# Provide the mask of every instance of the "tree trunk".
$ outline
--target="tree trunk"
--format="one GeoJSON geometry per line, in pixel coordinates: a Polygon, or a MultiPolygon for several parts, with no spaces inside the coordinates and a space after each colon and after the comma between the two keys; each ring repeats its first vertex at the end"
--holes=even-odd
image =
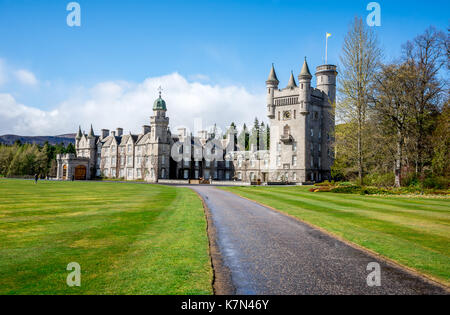
{"type": "Polygon", "coordinates": [[[397,150],[395,166],[395,187],[399,188],[400,186],[401,188],[401,177],[403,152],[402,153],[403,147],[403,138],[400,132],[398,133],[397,146],[397,150]]]}

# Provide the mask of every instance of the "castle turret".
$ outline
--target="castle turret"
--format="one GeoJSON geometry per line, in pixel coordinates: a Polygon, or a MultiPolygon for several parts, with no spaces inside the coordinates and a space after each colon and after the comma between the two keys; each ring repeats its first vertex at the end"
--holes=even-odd
{"type": "Polygon", "coordinates": [[[77,148],[79,147],[79,143],[82,137],[81,126],[79,126],[79,129],[77,134],[75,138],[76,142],[75,140],[75,147],[77,148]]]}
{"type": "Polygon", "coordinates": [[[273,63],[272,66],[267,82],[266,80],[266,85],[268,93],[267,97],[267,101],[268,117],[271,118],[275,118],[274,94],[275,89],[278,89],[279,81],[277,78],[276,74],[273,63]]]}
{"type": "Polygon", "coordinates": [[[322,65],[317,67],[316,75],[317,81],[317,88],[325,93],[328,97],[330,103],[334,103],[336,96],[336,78],[338,74],[336,70],[338,68],[334,65],[322,65]]]}
{"type": "Polygon", "coordinates": [[[94,149],[96,145],[95,141],[95,137],[92,124],[91,123],[90,131],[87,138],[88,144],[88,146],[92,149],[93,147],[94,149]]]}
{"type": "Polygon", "coordinates": [[[311,74],[305,57],[304,63],[300,74],[298,77],[300,90],[299,93],[300,113],[304,114],[308,114],[309,113],[309,109],[311,93],[311,82],[312,76],[311,74]]]}
{"type": "Polygon", "coordinates": [[[290,89],[294,89],[297,88],[297,85],[294,78],[293,72],[291,70],[291,74],[288,84],[286,88],[290,89]]]}
{"type": "Polygon", "coordinates": [[[159,138],[162,142],[168,142],[167,136],[167,132],[169,120],[166,116],[167,109],[166,102],[162,99],[160,91],[159,98],[155,100],[153,107],[154,116],[151,117],[151,129],[153,132],[153,139],[155,140],[159,138]]]}

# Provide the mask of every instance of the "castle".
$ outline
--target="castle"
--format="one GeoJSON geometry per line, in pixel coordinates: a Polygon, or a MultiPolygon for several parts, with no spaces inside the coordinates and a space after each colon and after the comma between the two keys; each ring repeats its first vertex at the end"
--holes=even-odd
{"type": "Polygon", "coordinates": [[[88,134],[82,133],[80,128],[76,137],[76,154],[57,155],[57,178],[63,180],[75,180],[92,179],[96,177],[117,178],[128,180],[144,180],[150,182],[167,182],[171,180],[201,179],[219,181],[227,181],[300,184],[310,182],[319,182],[331,178],[331,168],[334,158],[332,145],[335,124],[333,106],[336,95],[336,65],[324,65],[317,67],[316,75],[317,87],[313,88],[311,84],[312,76],[305,58],[297,83],[292,72],[287,87],[279,90],[279,82],[273,64],[266,83],[267,93],[267,111],[270,129],[270,145],[268,150],[252,145],[251,151],[245,151],[236,141],[236,130],[230,128],[225,136],[218,138],[213,134],[203,130],[195,137],[187,133],[185,129],[179,129],[177,134],[172,134],[169,128],[166,103],[160,95],[153,105],[153,115],[150,119],[150,125],[143,126],[140,135],[123,134],[123,129],[119,128],[113,132],[102,128],[101,135],[95,135],[92,126],[88,134]]]}

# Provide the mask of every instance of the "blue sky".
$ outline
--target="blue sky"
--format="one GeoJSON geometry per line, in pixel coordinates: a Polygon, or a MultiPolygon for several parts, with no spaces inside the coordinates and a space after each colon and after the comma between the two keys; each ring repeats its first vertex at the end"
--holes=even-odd
{"type": "MultiPolygon", "coordinates": [[[[70,98],[85,99],[79,94],[103,82],[120,82],[130,84],[140,84],[146,79],[177,73],[189,82],[224,87],[232,86],[245,89],[250,94],[258,95],[264,92],[264,82],[268,74],[271,63],[275,63],[281,85],[286,84],[291,70],[299,73],[304,55],[308,57],[310,67],[314,68],[323,62],[326,31],[332,33],[329,43],[329,63],[337,63],[343,39],[349,24],[355,16],[367,17],[366,5],[371,1],[302,1],[298,0],[206,1],[173,0],[155,1],[131,0],[126,1],[82,0],[77,1],[81,6],[81,27],[69,28],[66,23],[66,5],[71,1],[51,0],[0,0],[0,59],[3,63],[3,68],[15,73],[21,69],[31,72],[39,84],[21,84],[9,79],[0,86],[0,93],[11,95],[16,103],[46,111],[51,111],[70,98]]],[[[444,30],[449,26],[450,1],[403,1],[379,1],[382,11],[382,26],[376,29],[387,59],[393,59],[399,57],[401,44],[419,34],[432,25],[444,30]]]]}

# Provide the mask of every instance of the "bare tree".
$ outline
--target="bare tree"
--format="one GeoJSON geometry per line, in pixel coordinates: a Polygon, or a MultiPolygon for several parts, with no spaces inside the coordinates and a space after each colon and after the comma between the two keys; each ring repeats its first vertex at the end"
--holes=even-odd
{"type": "Polygon", "coordinates": [[[343,121],[356,124],[356,144],[357,150],[356,155],[359,181],[362,185],[365,169],[365,156],[367,149],[365,145],[366,131],[366,124],[368,116],[369,102],[371,98],[374,80],[380,64],[381,51],[378,45],[378,41],[374,31],[365,24],[361,18],[355,18],[345,38],[341,58],[341,63],[339,85],[340,99],[336,106],[337,116],[343,121]]]}
{"type": "Polygon", "coordinates": [[[405,62],[413,68],[416,74],[415,80],[411,81],[408,91],[414,100],[410,110],[414,113],[415,122],[411,131],[414,141],[415,162],[416,174],[423,175],[423,169],[427,153],[431,156],[432,151],[428,137],[434,128],[435,119],[429,119],[436,115],[443,104],[443,97],[442,93],[446,84],[445,80],[439,78],[439,72],[448,62],[448,37],[442,32],[437,30],[433,27],[429,27],[423,34],[418,36],[413,40],[406,43],[403,47],[403,57],[405,62]]]}

